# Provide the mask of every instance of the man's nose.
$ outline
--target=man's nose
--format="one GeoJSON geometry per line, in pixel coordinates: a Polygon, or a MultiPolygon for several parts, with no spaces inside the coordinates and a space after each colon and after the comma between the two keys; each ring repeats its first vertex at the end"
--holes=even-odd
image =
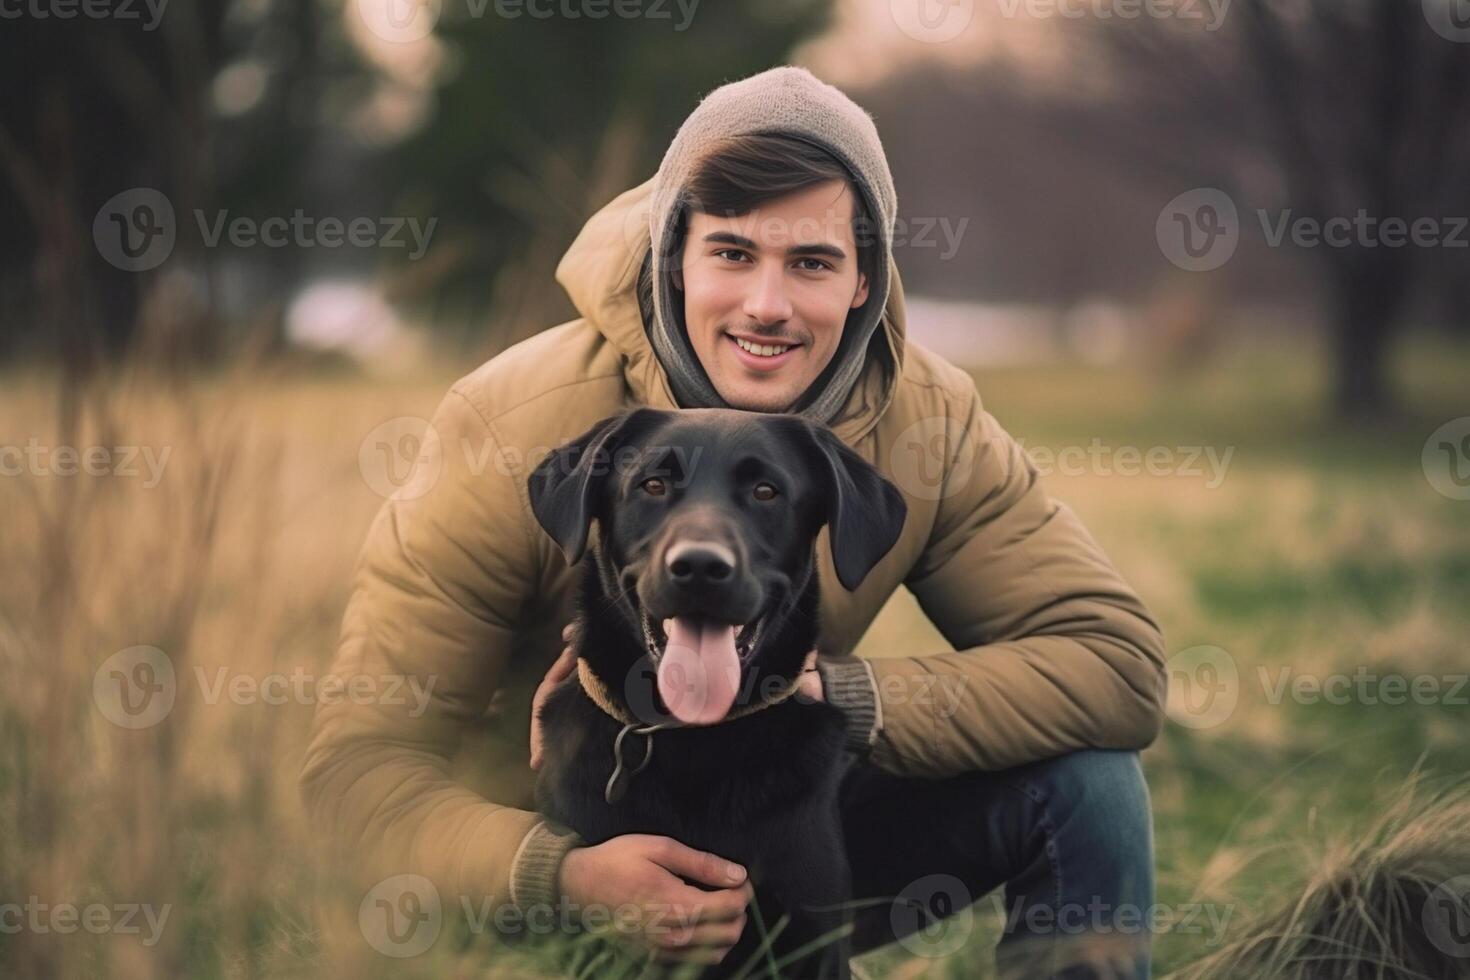
{"type": "Polygon", "coordinates": [[[727,546],[718,542],[705,540],[687,540],[675,543],[668,550],[665,557],[665,565],[671,580],[678,585],[686,587],[717,587],[725,585],[734,577],[737,559],[733,551],[727,546]]]}
{"type": "Polygon", "coordinates": [[[787,294],[783,267],[778,263],[769,263],[767,268],[757,270],[744,304],[745,314],[762,325],[780,323],[790,319],[792,315],[792,307],[787,294]]]}

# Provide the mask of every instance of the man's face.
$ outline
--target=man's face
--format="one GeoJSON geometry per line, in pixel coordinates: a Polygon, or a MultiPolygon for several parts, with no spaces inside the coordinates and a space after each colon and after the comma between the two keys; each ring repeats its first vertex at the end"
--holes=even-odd
{"type": "Polygon", "coordinates": [[[855,200],[847,181],[833,180],[766,202],[749,214],[731,218],[691,212],[682,255],[682,270],[674,273],[674,284],[683,290],[685,320],[691,344],[717,391],[730,406],[743,410],[776,412],[789,410],[824,369],[837,350],[848,311],[863,304],[868,294],[867,277],[859,274],[852,222],[855,200]]]}

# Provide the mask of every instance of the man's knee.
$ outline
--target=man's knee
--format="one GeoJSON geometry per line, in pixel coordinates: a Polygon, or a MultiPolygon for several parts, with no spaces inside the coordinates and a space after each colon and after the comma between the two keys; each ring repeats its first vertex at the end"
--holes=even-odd
{"type": "Polygon", "coordinates": [[[1132,863],[1152,858],[1152,825],[1149,794],[1137,751],[1082,750],[1027,766],[1022,777],[1026,792],[1044,806],[1048,819],[1053,823],[1059,844],[1084,848],[1104,863],[1132,863]]]}
{"type": "Polygon", "coordinates": [[[1026,766],[1023,778],[1044,800],[1057,815],[1085,810],[1091,819],[1115,817],[1124,822],[1148,817],[1149,796],[1138,753],[1134,751],[1084,749],[1026,766]]]}

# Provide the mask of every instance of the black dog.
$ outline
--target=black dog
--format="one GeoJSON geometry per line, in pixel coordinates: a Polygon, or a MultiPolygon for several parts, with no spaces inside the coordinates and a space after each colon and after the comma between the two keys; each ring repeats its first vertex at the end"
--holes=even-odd
{"type": "Polygon", "coordinates": [[[828,945],[780,967],[784,977],[848,977],[850,876],[836,803],[845,765],[842,712],[827,702],[792,696],[807,653],[816,647],[818,624],[817,534],[827,524],[838,581],[852,591],[898,539],[907,512],[901,493],[827,429],[796,416],[707,409],[664,411],[641,408],[602,421],[546,458],[529,479],[533,512],[573,565],[582,560],[580,614],[574,634],[580,669],[542,705],[544,759],[537,787],[537,808],[594,844],[629,833],[658,834],[739,862],[748,869],[756,900],[740,942],[704,976],[729,976],[762,948],[762,932],[787,914],[791,920],[769,945],[774,960],[825,937],[828,945]],[[588,550],[588,532],[595,519],[600,541],[588,550]]]}

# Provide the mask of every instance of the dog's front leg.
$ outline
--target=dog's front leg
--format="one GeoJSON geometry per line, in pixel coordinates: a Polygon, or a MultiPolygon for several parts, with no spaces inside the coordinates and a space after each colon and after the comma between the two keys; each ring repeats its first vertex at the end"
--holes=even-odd
{"type": "MultiPolygon", "coordinates": [[[[851,952],[851,877],[839,820],[834,813],[821,815],[811,814],[794,822],[780,838],[789,844],[772,855],[763,889],[774,897],[781,913],[790,914],[790,921],[774,943],[778,961],[810,943],[818,947],[780,970],[781,977],[821,980],[848,980],[851,952]]],[[[762,908],[769,929],[775,920],[762,908]]]]}

